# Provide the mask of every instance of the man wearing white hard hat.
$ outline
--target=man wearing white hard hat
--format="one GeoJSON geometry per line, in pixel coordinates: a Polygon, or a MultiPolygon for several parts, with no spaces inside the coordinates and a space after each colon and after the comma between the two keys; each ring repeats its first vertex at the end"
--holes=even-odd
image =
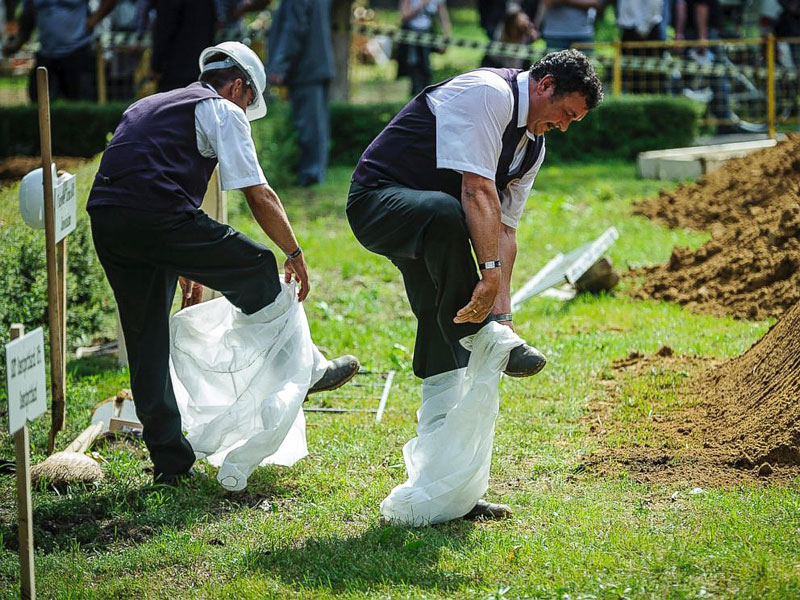
{"type": "MultiPolygon", "coordinates": [[[[303,301],[310,290],[306,261],[278,196],[268,184],[256,157],[249,121],[266,115],[266,77],[262,62],[250,48],[238,42],[224,42],[203,51],[200,57],[200,80],[188,86],[142,99],[127,109],[101,161],[86,207],[90,213],[95,247],[115,294],[128,352],[132,388],[137,413],[144,426],[144,439],[153,461],[155,481],[172,482],[190,472],[196,455],[184,436],[169,370],[169,314],[179,277],[186,293],[200,283],[221,292],[243,315],[252,315],[271,305],[282,290],[275,257],[270,250],[227,225],[216,222],[199,209],[211,175],[217,164],[223,190],[241,189],[259,226],[286,255],[284,266],[286,283],[293,279],[299,285],[298,300],[303,301]]],[[[329,362],[322,376],[310,382],[310,392],[332,389],[348,381],[358,370],[358,360],[348,355],[329,362]]]]}

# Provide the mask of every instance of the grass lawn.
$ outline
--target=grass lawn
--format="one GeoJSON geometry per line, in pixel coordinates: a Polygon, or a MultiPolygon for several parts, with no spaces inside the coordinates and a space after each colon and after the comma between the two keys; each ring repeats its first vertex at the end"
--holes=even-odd
{"type": "MultiPolygon", "coordinates": [[[[413,435],[420,388],[410,370],[414,326],[398,274],[387,260],[370,254],[357,245],[342,215],[350,172],[337,167],[323,187],[279,190],[311,267],[312,291],[305,305],[315,342],[331,354],[354,352],[370,370],[398,370],[382,424],[366,413],[307,413],[310,456],[291,468],[258,468],[244,493],[227,493],[214,482],[212,467],[199,465],[212,476],[175,489],[150,485],[141,448],[121,446],[104,452],[106,480],[95,488],[34,492],[37,587],[41,598],[474,598],[478,599],[557,598],[800,598],[800,489],[796,486],[708,489],[691,495],[692,484],[667,486],[638,483],[626,473],[604,478],[580,470],[581,461],[601,443],[587,432],[586,405],[604,397],[610,363],[636,350],[651,353],[666,343],[678,353],[725,358],[744,352],[770,324],[699,316],[667,303],[633,301],[621,293],[568,301],[532,298],[514,316],[519,333],[549,356],[548,367],[534,379],[502,381],[489,499],[512,504],[516,517],[499,523],[455,523],[419,529],[380,526],[378,504],[405,477],[401,448],[413,435]]],[[[520,227],[515,287],[519,287],[555,254],[579,246],[614,224],[621,236],[609,253],[618,269],[666,260],[675,244],[698,246],[707,236],[686,231],[669,231],[628,213],[633,199],[657,192],[663,183],[637,180],[631,163],[545,166],[520,227]]],[[[88,423],[90,406],[127,385],[127,373],[102,360],[70,362],[68,432],[59,436],[61,447],[88,423]]],[[[19,598],[13,477],[0,475],[0,598],[19,598]]],[[[645,376],[628,390],[627,403],[674,405],[674,394],[662,388],[663,377],[645,376]]],[[[263,239],[238,197],[231,197],[231,222],[250,235],[263,239]]],[[[43,417],[33,425],[34,462],[42,461],[49,418],[43,417]]],[[[8,435],[0,432],[0,456],[12,457],[12,443],[8,435]]],[[[0,194],[0,213],[10,215],[13,193],[0,194]]],[[[79,177],[90,178],[91,165],[78,170],[79,177]]],[[[333,396],[331,405],[353,399],[333,396]]]]}

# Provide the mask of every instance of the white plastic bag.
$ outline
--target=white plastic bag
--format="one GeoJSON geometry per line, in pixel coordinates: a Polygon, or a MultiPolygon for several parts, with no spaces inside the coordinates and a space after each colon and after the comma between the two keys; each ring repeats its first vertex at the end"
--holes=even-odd
{"type": "Polygon", "coordinates": [[[462,516],[471,510],[487,489],[492,452],[494,425],[499,406],[499,382],[511,350],[524,342],[509,328],[492,321],[464,344],[471,345],[472,352],[467,368],[428,377],[423,382],[423,402],[418,414],[417,436],[405,445],[403,451],[408,477],[406,482],[394,488],[380,506],[382,515],[389,521],[417,526],[445,522],[462,516]]]}
{"type": "Polygon", "coordinates": [[[246,315],[222,297],[178,311],[170,320],[170,352],[173,386],[187,436],[198,458],[208,458],[209,462],[220,467],[217,479],[224,488],[234,491],[244,489],[248,477],[259,464],[280,464],[288,466],[307,455],[304,418],[302,404],[309,386],[324,373],[327,362],[312,343],[304,311],[296,296],[296,286],[282,284],[282,290],[274,302],[252,315],[246,315]]]}

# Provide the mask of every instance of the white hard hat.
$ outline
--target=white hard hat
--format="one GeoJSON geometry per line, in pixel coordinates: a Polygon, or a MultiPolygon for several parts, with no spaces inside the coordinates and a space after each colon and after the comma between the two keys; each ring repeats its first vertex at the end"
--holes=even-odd
{"type": "MultiPolygon", "coordinates": [[[[43,174],[43,169],[40,167],[28,173],[22,178],[19,189],[19,204],[20,212],[26,224],[35,229],[45,229],[43,174]]],[[[56,183],[56,169],[55,164],[52,164],[52,180],[54,187],[56,183]]]]}
{"type": "Polygon", "coordinates": [[[203,50],[199,59],[200,74],[211,70],[229,68],[235,66],[241,69],[247,76],[246,84],[250,86],[254,93],[254,101],[246,110],[247,117],[251,121],[258,119],[266,115],[267,110],[265,94],[267,90],[267,79],[263,64],[255,52],[243,43],[232,41],[226,41],[203,50]],[[221,61],[208,62],[209,57],[215,54],[225,54],[228,58],[221,61]]]}

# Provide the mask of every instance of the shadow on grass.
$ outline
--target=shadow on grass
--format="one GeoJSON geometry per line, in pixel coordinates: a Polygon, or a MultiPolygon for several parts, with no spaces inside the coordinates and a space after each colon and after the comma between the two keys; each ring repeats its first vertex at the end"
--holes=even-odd
{"type": "MultiPolygon", "coordinates": [[[[139,475],[133,478],[108,478],[96,487],[79,485],[57,490],[40,488],[35,494],[33,515],[35,548],[38,553],[49,554],[78,548],[101,552],[143,543],[159,535],[164,529],[186,529],[198,523],[277,499],[294,496],[297,490],[277,472],[265,469],[258,479],[258,483],[250,486],[246,492],[230,493],[221,488],[214,479],[200,474],[177,486],[155,485],[150,483],[150,476],[139,475]]],[[[15,515],[5,515],[0,522],[0,544],[15,552],[18,548],[17,526],[15,515]]]]}
{"type": "Polygon", "coordinates": [[[404,584],[418,588],[430,588],[440,590],[458,589],[469,582],[468,577],[441,566],[442,554],[459,554],[465,538],[475,525],[460,521],[439,526],[412,528],[388,526],[374,526],[360,535],[352,537],[333,536],[306,540],[302,546],[250,551],[243,562],[247,571],[266,572],[285,581],[288,585],[322,589],[330,591],[369,591],[384,585],[404,584]]]}

